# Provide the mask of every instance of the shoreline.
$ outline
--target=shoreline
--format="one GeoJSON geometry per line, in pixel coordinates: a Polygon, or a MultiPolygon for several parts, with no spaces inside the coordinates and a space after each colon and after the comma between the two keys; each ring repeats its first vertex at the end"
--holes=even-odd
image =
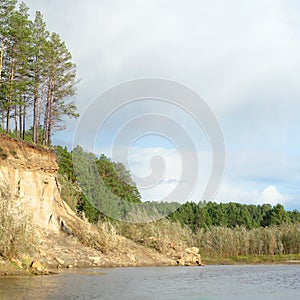
{"type": "MultiPolygon", "coordinates": [[[[74,271],[82,269],[94,269],[117,268],[141,268],[154,267],[183,267],[172,264],[160,263],[162,264],[142,264],[144,263],[133,265],[127,264],[121,265],[117,265],[109,264],[101,266],[90,266],[74,267],[70,268],[64,267],[57,269],[45,269],[45,271],[37,272],[36,270],[28,268],[26,269],[17,267],[11,262],[6,261],[0,265],[0,278],[11,277],[38,276],[57,275],[67,270],[72,270],[74,271]]],[[[203,266],[194,266],[197,267],[203,267],[211,265],[300,265],[300,254],[296,254],[292,255],[290,254],[288,255],[273,255],[247,256],[243,256],[228,258],[203,258],[202,260],[204,264],[203,266]]]]}

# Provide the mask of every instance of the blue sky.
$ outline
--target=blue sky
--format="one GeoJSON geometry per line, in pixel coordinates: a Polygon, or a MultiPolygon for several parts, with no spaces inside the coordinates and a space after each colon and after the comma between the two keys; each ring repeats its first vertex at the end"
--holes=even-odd
{"type": "MultiPolygon", "coordinates": [[[[298,1],[260,0],[245,1],[233,0],[222,1],[184,0],[76,0],[26,0],[33,14],[36,9],[43,13],[49,30],[59,33],[66,42],[78,67],[79,84],[76,100],[80,113],[105,90],[121,82],[144,77],[166,78],[188,86],[205,99],[216,115],[222,128],[226,145],[226,166],[222,185],[214,199],[218,201],[234,201],[257,204],[282,202],[288,209],[300,208],[300,124],[298,115],[300,110],[300,10],[298,1]]],[[[165,140],[147,136],[132,146],[132,172],[146,175],[152,155],[160,155],[171,165],[164,178],[156,188],[143,191],[144,199],[160,199],[161,195],[166,194],[175,186],[180,168],[180,153],[165,140]]],[[[202,131],[185,115],[170,107],[164,110],[188,129],[195,143],[201,164],[201,176],[199,185],[189,199],[199,201],[211,167],[208,141],[202,131]]],[[[96,151],[109,153],[111,132],[116,131],[122,119],[129,119],[145,112],[157,113],[163,108],[146,105],[128,109],[115,116],[117,123],[112,120],[101,138],[96,144],[96,151]]],[[[76,122],[72,121],[66,131],[56,134],[54,138],[55,143],[71,146],[76,122]]]]}

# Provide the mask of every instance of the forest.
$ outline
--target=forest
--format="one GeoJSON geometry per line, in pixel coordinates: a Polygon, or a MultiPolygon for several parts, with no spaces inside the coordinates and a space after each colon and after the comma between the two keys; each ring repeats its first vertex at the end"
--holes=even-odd
{"type": "Polygon", "coordinates": [[[204,201],[197,204],[193,202],[188,202],[179,207],[180,208],[168,217],[173,221],[178,221],[182,224],[188,225],[192,230],[196,230],[199,228],[205,228],[213,226],[221,226],[231,228],[242,226],[248,229],[271,226],[276,225],[296,223],[300,223],[300,213],[296,210],[287,212],[281,204],[276,204],[273,208],[270,204],[252,205],[236,203],[222,203],[206,202],[204,201]]]}
{"type": "Polygon", "coordinates": [[[76,66],[72,61],[72,57],[65,43],[57,33],[48,31],[42,13],[37,10],[34,20],[30,20],[28,7],[23,2],[16,8],[17,0],[1,0],[0,7],[0,105],[1,131],[8,133],[17,138],[48,146],[51,144],[52,131],[64,129],[64,117],[78,117],[75,104],[71,98],[75,95],[76,75],[76,66]]]}

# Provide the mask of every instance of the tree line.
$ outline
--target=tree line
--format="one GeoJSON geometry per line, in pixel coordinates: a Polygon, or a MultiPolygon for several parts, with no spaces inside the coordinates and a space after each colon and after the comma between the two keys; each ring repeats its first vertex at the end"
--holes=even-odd
{"type": "Polygon", "coordinates": [[[181,206],[173,213],[169,217],[170,220],[179,222],[183,225],[187,225],[194,231],[201,228],[205,229],[214,226],[231,228],[243,226],[247,229],[250,229],[262,227],[268,227],[274,225],[290,224],[295,223],[300,223],[300,212],[296,210],[290,211],[286,211],[281,203],[273,206],[269,204],[255,205],[250,205],[230,202],[232,203],[199,202],[198,204],[193,202],[187,202],[181,206]]]}
{"type": "Polygon", "coordinates": [[[72,61],[72,57],[65,43],[57,33],[48,31],[42,13],[37,10],[34,20],[30,20],[28,7],[22,2],[17,9],[17,0],[1,0],[0,7],[0,106],[1,130],[11,134],[16,137],[25,140],[28,132],[33,142],[49,146],[51,141],[51,135],[53,131],[63,129],[63,120],[64,116],[73,117],[78,117],[74,103],[71,99],[75,94],[76,76],[76,66],[72,61]]]}

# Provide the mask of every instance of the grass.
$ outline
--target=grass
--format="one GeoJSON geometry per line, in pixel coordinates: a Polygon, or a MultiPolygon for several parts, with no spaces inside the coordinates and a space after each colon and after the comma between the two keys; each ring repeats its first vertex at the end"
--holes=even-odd
{"type": "Polygon", "coordinates": [[[282,254],[278,255],[257,255],[239,256],[227,258],[215,258],[203,257],[202,259],[205,264],[211,264],[215,265],[219,264],[223,265],[240,264],[273,264],[294,263],[299,263],[300,265],[300,254],[282,254]]]}
{"type": "Polygon", "coordinates": [[[16,276],[31,275],[30,271],[28,269],[24,269],[20,268],[14,264],[8,261],[4,262],[6,263],[0,264],[0,279],[2,275],[3,276],[16,276]]]}

